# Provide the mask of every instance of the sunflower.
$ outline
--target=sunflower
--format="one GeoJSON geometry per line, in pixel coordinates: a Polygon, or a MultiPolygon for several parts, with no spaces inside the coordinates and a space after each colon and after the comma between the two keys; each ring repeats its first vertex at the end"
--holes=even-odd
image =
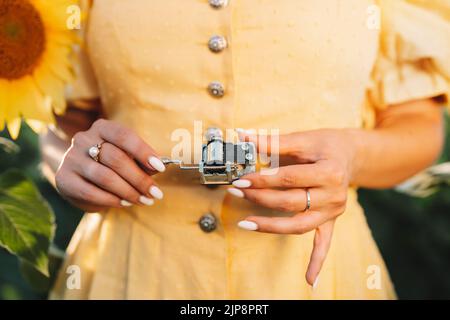
{"type": "Polygon", "coordinates": [[[70,60],[73,44],[77,41],[74,32],[67,27],[68,7],[79,3],[75,0],[0,0],[0,131],[4,129],[5,123],[13,139],[18,136],[22,118],[34,129],[39,131],[46,124],[54,122],[54,113],[61,114],[65,109],[65,101],[64,96],[65,86],[73,77],[70,60]]]}

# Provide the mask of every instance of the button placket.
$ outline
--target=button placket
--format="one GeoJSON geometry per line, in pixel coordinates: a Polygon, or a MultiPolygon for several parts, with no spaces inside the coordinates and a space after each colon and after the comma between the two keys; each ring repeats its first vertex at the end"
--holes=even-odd
{"type": "MultiPolygon", "coordinates": [[[[219,35],[215,35],[210,38],[208,42],[208,46],[209,50],[213,53],[220,53],[227,49],[229,44],[226,37],[219,35]]],[[[210,95],[215,98],[219,98],[219,99],[224,97],[226,92],[224,84],[219,81],[211,81],[208,86],[207,89],[210,95]]],[[[229,1],[227,0],[209,0],[209,5],[214,9],[222,9],[228,5],[229,1]]]]}

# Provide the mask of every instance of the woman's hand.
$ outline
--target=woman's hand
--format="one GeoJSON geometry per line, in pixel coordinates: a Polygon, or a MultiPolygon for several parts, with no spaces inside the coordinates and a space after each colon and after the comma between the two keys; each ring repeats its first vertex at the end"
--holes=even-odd
{"type": "Polygon", "coordinates": [[[319,130],[272,137],[258,137],[252,134],[240,133],[241,139],[252,141],[260,148],[259,153],[272,153],[272,158],[279,154],[281,167],[277,170],[249,175],[236,182],[230,192],[237,196],[244,197],[265,207],[295,213],[291,218],[249,217],[239,225],[245,229],[263,232],[286,234],[302,234],[316,229],[313,251],[306,276],[308,283],[313,284],[316,280],[329,248],[335,219],[345,211],[347,192],[349,184],[370,188],[389,188],[394,186],[427,167],[437,159],[442,149],[444,138],[444,126],[441,103],[435,99],[423,99],[390,106],[384,110],[378,112],[375,130],[351,129],[319,130]],[[311,209],[304,212],[307,205],[306,188],[311,193],[311,209]]]}
{"type": "Polygon", "coordinates": [[[163,172],[165,168],[153,149],[131,130],[115,122],[101,119],[95,122],[88,131],[76,133],[72,140],[72,144],[66,153],[55,177],[56,186],[59,192],[72,203],[83,210],[92,212],[112,207],[126,207],[136,204],[153,205],[154,199],[163,199],[163,192],[155,185],[151,176],[157,172],[163,172]],[[101,149],[98,163],[88,155],[90,147],[103,143],[101,149]]]}
{"type": "Polygon", "coordinates": [[[335,219],[345,212],[348,188],[354,172],[354,164],[355,150],[351,135],[346,130],[320,130],[279,136],[264,137],[240,133],[241,138],[255,143],[258,147],[260,153],[265,152],[271,153],[272,158],[279,155],[281,161],[288,160],[290,164],[279,168],[248,175],[234,183],[235,188],[229,190],[231,194],[247,199],[265,207],[284,212],[294,213],[293,217],[268,217],[252,216],[247,218],[239,224],[244,229],[261,232],[284,234],[303,234],[316,229],[313,249],[306,277],[309,284],[314,285],[330,246],[335,219]],[[307,211],[307,190],[310,194],[311,206],[307,211]],[[267,150],[261,150],[260,146],[267,146],[267,150]],[[272,148],[279,144],[278,151],[272,148]],[[279,143],[273,139],[278,139],[279,143]]]}

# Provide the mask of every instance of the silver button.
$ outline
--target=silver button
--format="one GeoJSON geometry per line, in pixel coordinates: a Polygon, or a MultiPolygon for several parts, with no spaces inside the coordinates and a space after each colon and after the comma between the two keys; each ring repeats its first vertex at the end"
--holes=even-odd
{"type": "Polygon", "coordinates": [[[228,44],[226,38],[222,36],[215,36],[211,37],[208,43],[208,46],[211,51],[215,53],[218,53],[222,51],[227,48],[228,44]]]}
{"type": "Polygon", "coordinates": [[[225,95],[225,91],[224,87],[220,82],[214,81],[215,82],[211,82],[208,87],[208,91],[211,95],[212,96],[217,98],[221,98],[225,95]]]}
{"type": "Polygon", "coordinates": [[[220,9],[228,5],[229,0],[209,0],[209,3],[212,8],[216,9],[220,9]]]}
{"type": "Polygon", "coordinates": [[[207,233],[209,233],[217,229],[217,219],[214,214],[210,213],[209,213],[202,216],[199,221],[199,225],[201,229],[202,230],[207,233]]]}

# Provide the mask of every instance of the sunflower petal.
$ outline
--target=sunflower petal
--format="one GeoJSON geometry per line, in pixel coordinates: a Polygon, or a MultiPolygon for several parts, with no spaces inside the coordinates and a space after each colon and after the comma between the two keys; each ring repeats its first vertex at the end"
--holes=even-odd
{"type": "Polygon", "coordinates": [[[0,131],[3,131],[5,124],[7,116],[8,100],[8,94],[10,89],[9,86],[9,81],[2,79],[0,79],[0,131]]]}
{"type": "Polygon", "coordinates": [[[64,30],[69,31],[67,28],[67,19],[69,18],[69,14],[67,11],[68,8],[73,5],[78,5],[79,1],[73,0],[32,0],[34,5],[40,13],[44,23],[47,27],[52,29],[59,30],[64,30]]]}
{"type": "Polygon", "coordinates": [[[41,121],[27,119],[26,122],[34,132],[39,133],[45,133],[48,127],[48,125],[41,121]]]}
{"type": "Polygon", "coordinates": [[[8,116],[8,121],[19,117],[23,117],[26,119],[38,120],[50,123],[53,123],[53,116],[49,100],[44,97],[39,90],[32,77],[28,76],[19,80],[11,82],[12,85],[11,96],[10,112],[8,116]]]}
{"type": "Polygon", "coordinates": [[[48,43],[47,50],[44,55],[43,61],[52,62],[49,64],[53,73],[66,82],[70,82],[73,81],[74,77],[73,71],[70,67],[70,60],[71,48],[66,46],[60,46],[50,43],[48,43]]]}
{"type": "Polygon", "coordinates": [[[51,104],[54,110],[58,114],[62,114],[65,110],[66,106],[65,93],[65,86],[64,82],[52,73],[49,67],[45,64],[44,64],[34,71],[33,77],[38,87],[43,95],[51,97],[51,104]]]}
{"type": "Polygon", "coordinates": [[[7,122],[7,124],[8,130],[10,135],[13,140],[16,140],[19,135],[21,126],[21,120],[20,118],[16,118],[7,122]]]}

